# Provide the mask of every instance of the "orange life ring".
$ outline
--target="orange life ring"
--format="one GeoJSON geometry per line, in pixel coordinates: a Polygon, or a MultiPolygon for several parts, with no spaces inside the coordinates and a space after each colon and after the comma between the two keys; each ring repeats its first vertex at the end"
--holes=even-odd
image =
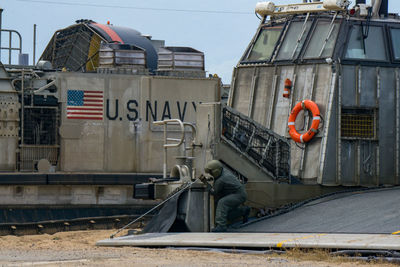
{"type": "Polygon", "coordinates": [[[296,105],[291,112],[288,121],[289,133],[292,139],[296,142],[301,143],[305,143],[310,141],[318,131],[319,124],[321,119],[319,109],[316,103],[310,100],[304,100],[296,104],[296,105]],[[295,124],[296,118],[298,114],[301,110],[305,110],[306,108],[312,112],[313,119],[311,127],[306,133],[302,134],[298,133],[295,128],[295,124]]]}

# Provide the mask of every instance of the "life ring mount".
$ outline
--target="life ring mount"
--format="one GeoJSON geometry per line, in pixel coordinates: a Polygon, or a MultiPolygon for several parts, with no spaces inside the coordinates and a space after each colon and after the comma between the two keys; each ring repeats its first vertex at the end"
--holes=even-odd
{"type": "Polygon", "coordinates": [[[318,129],[321,119],[320,112],[318,107],[316,103],[310,100],[305,100],[298,102],[292,110],[289,117],[288,121],[289,133],[291,137],[295,142],[300,143],[306,143],[310,141],[314,137],[317,132],[318,134],[318,129]],[[301,110],[310,110],[313,117],[312,124],[309,130],[305,134],[301,134],[297,131],[295,127],[295,123],[297,116],[301,110]]]}

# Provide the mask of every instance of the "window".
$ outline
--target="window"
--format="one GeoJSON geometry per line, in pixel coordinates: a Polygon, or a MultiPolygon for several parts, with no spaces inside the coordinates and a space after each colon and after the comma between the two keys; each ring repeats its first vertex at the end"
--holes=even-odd
{"type": "Polygon", "coordinates": [[[392,45],[393,49],[394,55],[395,60],[400,60],[400,29],[396,29],[392,28],[393,29],[390,29],[392,45]]]}
{"type": "Polygon", "coordinates": [[[251,50],[247,59],[249,61],[265,61],[270,59],[272,55],[275,48],[275,46],[279,38],[281,31],[283,27],[281,26],[278,26],[274,27],[268,27],[262,29],[254,45],[251,50]]]}
{"type": "Polygon", "coordinates": [[[324,58],[331,57],[335,46],[336,40],[339,30],[339,23],[333,23],[331,26],[331,21],[327,21],[319,20],[311,38],[311,40],[308,46],[305,54],[305,58],[324,58]]]}
{"type": "Polygon", "coordinates": [[[343,138],[366,139],[374,139],[376,134],[375,127],[376,129],[375,122],[376,114],[375,110],[371,109],[342,109],[341,120],[341,135],[343,138]]]}
{"type": "Polygon", "coordinates": [[[385,48],[384,36],[383,32],[382,27],[370,26],[368,27],[366,26],[357,25],[352,27],[351,32],[350,38],[348,46],[345,57],[349,59],[361,59],[365,60],[386,61],[387,59],[387,54],[385,48]]]}
{"type": "Polygon", "coordinates": [[[311,20],[306,22],[292,22],[281,47],[278,55],[277,60],[290,60],[298,56],[305,41],[312,24],[311,20]]]}

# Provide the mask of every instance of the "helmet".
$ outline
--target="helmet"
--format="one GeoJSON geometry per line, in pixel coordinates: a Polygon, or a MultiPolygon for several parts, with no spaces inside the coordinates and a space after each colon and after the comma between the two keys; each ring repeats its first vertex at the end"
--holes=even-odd
{"type": "Polygon", "coordinates": [[[215,179],[216,179],[221,176],[222,172],[223,166],[221,162],[217,160],[212,160],[208,162],[205,167],[205,172],[212,175],[214,178],[215,179]]]}

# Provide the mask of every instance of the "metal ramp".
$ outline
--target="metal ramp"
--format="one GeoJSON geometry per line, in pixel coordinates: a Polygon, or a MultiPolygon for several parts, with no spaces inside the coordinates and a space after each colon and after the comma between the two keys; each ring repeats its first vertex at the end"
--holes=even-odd
{"type": "MultiPolygon", "coordinates": [[[[348,234],[400,234],[400,212],[397,205],[400,201],[400,187],[390,187],[392,188],[369,189],[332,194],[306,203],[294,209],[290,209],[278,216],[272,215],[252,221],[234,231],[240,232],[254,233],[257,232],[262,233],[266,232],[283,233],[325,233],[348,234]]],[[[398,241],[400,245],[400,237],[398,241]]]]}
{"type": "Polygon", "coordinates": [[[127,236],[111,239],[101,240],[96,243],[97,246],[122,247],[123,246],[146,247],[181,247],[236,248],[266,249],[297,248],[338,249],[371,250],[389,250],[400,251],[400,236],[384,234],[367,234],[363,235],[357,234],[328,234],[322,233],[318,234],[312,233],[152,233],[150,234],[127,236]]]}
{"type": "MultiPolygon", "coordinates": [[[[222,143],[226,144],[238,154],[244,157],[257,168],[274,180],[282,182],[290,182],[290,144],[288,140],[244,115],[225,105],[222,110],[222,131],[221,135],[222,143]]],[[[232,164],[232,166],[237,166],[237,164],[232,164]]]]}
{"type": "Polygon", "coordinates": [[[375,189],[341,193],[316,200],[283,215],[257,220],[249,223],[248,225],[227,233],[152,233],[141,235],[133,235],[99,241],[97,246],[125,246],[148,247],[199,247],[271,249],[290,248],[348,249],[361,250],[389,250],[400,251],[400,215],[397,207],[400,200],[400,187],[375,189]]]}

